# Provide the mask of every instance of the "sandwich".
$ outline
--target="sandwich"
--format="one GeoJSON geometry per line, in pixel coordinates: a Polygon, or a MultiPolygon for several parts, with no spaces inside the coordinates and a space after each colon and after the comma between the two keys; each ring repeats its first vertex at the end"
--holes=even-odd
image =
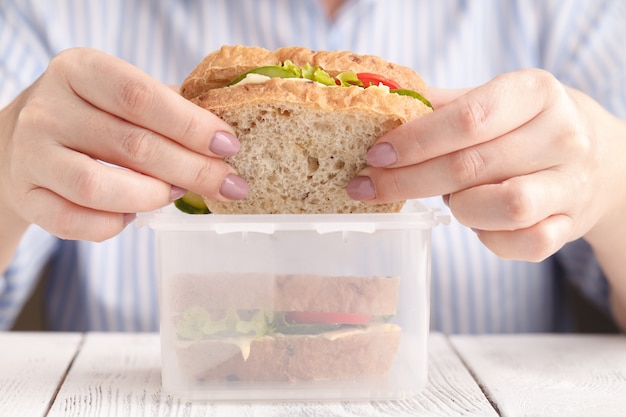
{"type": "MultiPolygon", "coordinates": [[[[370,204],[352,200],[346,192],[347,185],[366,165],[366,153],[378,138],[395,127],[432,111],[432,107],[425,97],[425,84],[421,77],[412,69],[389,62],[375,56],[359,55],[346,51],[316,52],[300,47],[287,47],[271,51],[257,47],[225,46],[205,57],[184,81],[181,87],[182,96],[219,116],[233,127],[241,144],[240,153],[226,159],[249,184],[249,194],[243,201],[219,202],[205,197],[200,199],[212,213],[231,214],[270,214],[398,212],[403,205],[403,201],[381,204],[370,204]]],[[[189,208],[199,205],[192,200],[189,208]]],[[[190,192],[187,201],[194,197],[190,192]]]]}
{"type": "Polygon", "coordinates": [[[194,382],[237,381],[286,381],[290,382],[336,380],[385,375],[391,367],[400,343],[401,333],[400,327],[392,322],[397,309],[399,279],[395,277],[358,277],[350,276],[332,277],[303,274],[277,275],[254,273],[231,273],[227,274],[183,274],[169,281],[163,294],[168,294],[168,310],[173,313],[167,320],[164,331],[175,333],[175,352],[180,372],[194,382]]]}
{"type": "MultiPolygon", "coordinates": [[[[225,214],[290,214],[397,213],[405,203],[369,204],[352,200],[346,192],[347,183],[366,167],[366,153],[379,137],[402,124],[431,112],[433,108],[425,97],[425,83],[415,71],[374,56],[358,55],[347,51],[315,52],[305,48],[289,47],[271,51],[257,47],[226,46],[204,58],[181,85],[181,95],[220,117],[232,126],[241,144],[238,154],[226,159],[249,184],[249,195],[242,201],[220,202],[190,192],[176,203],[186,211],[225,214]]],[[[162,330],[166,340],[174,340],[174,352],[180,372],[192,381],[320,381],[382,376],[390,372],[402,339],[402,330],[396,323],[397,305],[400,280],[398,276],[323,276],[304,273],[283,274],[213,272],[177,275],[163,282],[163,311],[172,312],[171,317],[162,317],[162,330]]]]}

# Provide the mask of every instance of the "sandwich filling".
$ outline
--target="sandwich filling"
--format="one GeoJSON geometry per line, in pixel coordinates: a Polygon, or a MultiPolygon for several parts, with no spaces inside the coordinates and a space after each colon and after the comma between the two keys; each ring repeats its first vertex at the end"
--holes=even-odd
{"type": "Polygon", "coordinates": [[[366,332],[373,326],[384,326],[392,316],[374,316],[367,314],[359,313],[317,312],[300,312],[296,311],[280,312],[260,309],[256,310],[241,310],[229,307],[226,311],[214,312],[201,307],[190,307],[176,318],[176,330],[179,340],[184,341],[218,340],[239,346],[244,360],[248,358],[250,351],[250,344],[253,340],[268,336],[311,335],[320,335],[332,340],[354,332],[366,332]]]}
{"type": "Polygon", "coordinates": [[[391,93],[411,97],[419,100],[427,106],[433,108],[432,104],[423,96],[415,91],[404,89],[396,82],[378,74],[370,73],[356,73],[352,71],[345,71],[340,73],[334,77],[318,66],[312,66],[308,63],[303,67],[299,67],[289,60],[285,60],[282,64],[273,66],[266,66],[255,68],[241,75],[227,85],[230,86],[263,83],[272,78],[282,78],[315,82],[322,85],[330,87],[354,87],[367,88],[374,87],[385,88],[391,93]]]}

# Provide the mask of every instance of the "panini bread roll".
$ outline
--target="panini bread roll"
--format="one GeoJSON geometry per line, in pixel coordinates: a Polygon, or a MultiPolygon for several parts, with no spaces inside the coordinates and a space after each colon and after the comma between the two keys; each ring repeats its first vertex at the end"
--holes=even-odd
{"type": "Polygon", "coordinates": [[[424,97],[426,87],[420,76],[409,68],[394,64],[374,56],[358,55],[347,51],[315,52],[305,48],[291,47],[271,51],[255,47],[225,46],[205,58],[186,79],[181,87],[181,95],[219,116],[233,127],[241,143],[241,149],[237,155],[226,159],[249,184],[250,192],[244,200],[232,202],[218,202],[204,197],[205,203],[211,212],[221,214],[355,213],[372,212],[398,212],[405,202],[374,205],[353,200],[347,195],[346,186],[366,165],[366,153],[379,137],[398,126],[432,111],[432,107],[424,97]],[[303,75],[286,78],[283,69],[303,75]]]}

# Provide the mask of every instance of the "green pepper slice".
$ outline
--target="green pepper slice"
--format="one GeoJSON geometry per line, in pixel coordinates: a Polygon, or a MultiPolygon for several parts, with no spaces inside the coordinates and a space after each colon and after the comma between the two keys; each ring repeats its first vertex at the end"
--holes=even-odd
{"type": "Polygon", "coordinates": [[[396,89],[394,90],[390,90],[390,93],[393,93],[405,96],[409,96],[419,100],[432,109],[434,109],[432,105],[429,100],[428,100],[420,94],[414,91],[405,89],[396,89]]]}
{"type": "Polygon", "coordinates": [[[272,78],[299,78],[299,76],[292,71],[284,67],[280,66],[265,66],[256,68],[244,73],[227,85],[231,86],[236,84],[243,80],[249,74],[257,74],[265,76],[272,78]]]}
{"type": "Polygon", "coordinates": [[[209,214],[211,213],[204,202],[201,196],[192,192],[187,191],[182,197],[174,201],[174,205],[181,211],[190,214],[209,214]]]}

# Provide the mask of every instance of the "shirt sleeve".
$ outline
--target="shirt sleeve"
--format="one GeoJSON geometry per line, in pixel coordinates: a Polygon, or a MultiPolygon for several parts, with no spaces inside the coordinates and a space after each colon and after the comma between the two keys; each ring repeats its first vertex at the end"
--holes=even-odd
{"type": "Polygon", "coordinates": [[[549,68],[554,67],[556,76],[565,84],[585,92],[618,117],[626,120],[626,49],[623,44],[626,37],[626,3],[608,0],[600,1],[581,1],[575,2],[562,2],[571,5],[562,14],[571,16],[569,23],[563,22],[553,26],[553,36],[556,40],[548,44],[544,51],[549,68]],[[571,27],[572,35],[559,36],[560,31],[569,32],[564,26],[571,27]]]}
{"type": "Polygon", "coordinates": [[[600,309],[607,317],[611,317],[611,312],[609,298],[610,293],[609,289],[609,285],[589,245],[583,239],[579,239],[564,246],[555,256],[561,271],[567,279],[579,292],[582,295],[600,309]]]}
{"type": "MultiPolygon", "coordinates": [[[[0,9],[0,109],[4,107],[39,76],[45,69],[50,58],[45,42],[38,31],[40,27],[38,18],[30,13],[26,2],[2,2],[0,9]]],[[[38,227],[32,225],[24,236],[8,268],[0,277],[0,330],[9,329],[35,286],[42,269],[52,253],[58,240],[38,227]]]]}
{"type": "Polygon", "coordinates": [[[46,11],[41,9],[37,14],[29,9],[28,2],[2,2],[0,9],[0,108],[4,107],[23,90],[32,83],[43,73],[52,57],[47,39],[43,34],[43,21],[40,15],[46,11]]]}
{"type": "MultiPolygon", "coordinates": [[[[565,84],[585,92],[616,116],[626,121],[626,49],[623,44],[626,37],[626,2],[602,1],[554,2],[563,8],[551,26],[551,36],[544,49],[546,68],[555,74],[557,78],[565,84]]],[[[605,313],[610,316],[609,295],[609,285],[590,247],[582,238],[568,244],[555,255],[564,275],[582,295],[589,299],[605,313]]]]}
{"type": "Polygon", "coordinates": [[[6,330],[10,329],[33,290],[47,261],[54,252],[59,240],[37,226],[31,226],[22,239],[14,257],[4,274],[0,276],[0,330],[6,330]]]}

